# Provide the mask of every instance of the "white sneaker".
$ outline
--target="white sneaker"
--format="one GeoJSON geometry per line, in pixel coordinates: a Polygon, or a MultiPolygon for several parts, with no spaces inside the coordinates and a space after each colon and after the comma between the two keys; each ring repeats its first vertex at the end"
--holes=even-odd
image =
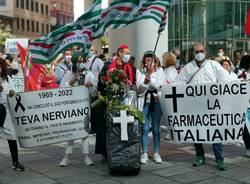
{"type": "Polygon", "coordinates": [[[246,156],[250,158],[250,149],[247,149],[246,152],[246,156]]]}
{"type": "Polygon", "coordinates": [[[60,163],[60,167],[65,167],[70,164],[70,161],[68,157],[64,157],[60,163]]]}
{"type": "Polygon", "coordinates": [[[141,156],[141,162],[142,164],[146,164],[148,160],[148,156],[147,153],[143,153],[141,156]]]}
{"type": "Polygon", "coordinates": [[[89,156],[85,156],[84,163],[88,166],[93,165],[94,164],[90,157],[89,156]]]}
{"type": "Polygon", "coordinates": [[[158,164],[162,163],[162,161],[161,157],[159,153],[155,153],[153,157],[153,160],[158,164]]]}

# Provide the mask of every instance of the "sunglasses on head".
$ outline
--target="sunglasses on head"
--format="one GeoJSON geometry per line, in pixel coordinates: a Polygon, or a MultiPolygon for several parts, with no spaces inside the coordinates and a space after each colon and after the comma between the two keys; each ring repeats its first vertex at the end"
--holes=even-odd
{"type": "Polygon", "coordinates": [[[197,50],[194,52],[198,54],[199,53],[203,53],[205,51],[203,50],[197,50]]]}

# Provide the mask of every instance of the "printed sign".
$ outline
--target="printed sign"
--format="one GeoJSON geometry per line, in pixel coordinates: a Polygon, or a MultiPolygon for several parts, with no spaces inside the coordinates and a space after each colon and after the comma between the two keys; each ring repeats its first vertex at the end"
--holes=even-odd
{"type": "Polygon", "coordinates": [[[15,92],[24,92],[24,77],[20,75],[13,75],[12,78],[14,84],[15,90],[15,92]]]}
{"type": "Polygon", "coordinates": [[[173,141],[179,143],[230,143],[239,142],[242,138],[243,130],[246,119],[246,112],[248,104],[249,92],[249,83],[218,83],[194,85],[183,85],[173,86],[169,85],[163,86],[161,100],[162,98],[163,113],[167,121],[167,124],[170,129],[170,135],[173,141]]]}
{"type": "Polygon", "coordinates": [[[48,144],[50,144],[87,137],[88,135],[87,131],[89,123],[89,93],[87,88],[83,86],[71,88],[64,88],[40,91],[35,91],[24,93],[18,93],[13,97],[8,99],[10,107],[11,114],[16,132],[18,140],[22,148],[23,147],[33,147],[48,144]]]}
{"type": "Polygon", "coordinates": [[[16,38],[14,39],[7,39],[5,43],[6,54],[19,54],[18,48],[17,46],[17,42],[24,48],[26,49],[28,46],[29,40],[26,38],[16,38]]]}

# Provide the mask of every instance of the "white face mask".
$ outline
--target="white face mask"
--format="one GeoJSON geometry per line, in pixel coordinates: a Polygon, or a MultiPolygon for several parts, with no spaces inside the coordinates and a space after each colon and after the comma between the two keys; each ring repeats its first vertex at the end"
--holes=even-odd
{"type": "Polygon", "coordinates": [[[221,57],[224,55],[224,52],[218,52],[218,56],[221,57]]]}
{"type": "Polygon", "coordinates": [[[95,55],[94,51],[89,51],[88,56],[88,58],[90,58],[95,55]]]}
{"type": "Polygon", "coordinates": [[[130,59],[131,56],[129,54],[125,54],[122,59],[123,61],[123,63],[128,63],[130,59]]]}
{"type": "Polygon", "coordinates": [[[205,58],[205,54],[200,52],[201,53],[195,54],[195,60],[200,62],[204,60],[205,58]]]}

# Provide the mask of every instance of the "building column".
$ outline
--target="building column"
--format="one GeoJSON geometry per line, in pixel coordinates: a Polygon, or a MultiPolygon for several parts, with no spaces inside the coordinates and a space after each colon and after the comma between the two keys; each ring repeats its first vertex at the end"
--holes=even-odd
{"type": "MultiPolygon", "coordinates": [[[[109,42],[109,53],[111,54],[116,51],[117,47],[121,44],[126,44],[130,47],[132,56],[136,56],[137,66],[138,68],[140,64],[140,62],[145,51],[151,50],[153,51],[154,49],[158,34],[159,24],[154,21],[155,20],[148,19],[146,20],[141,20],[125,27],[117,30],[112,30],[110,29],[108,34],[109,42]]],[[[162,56],[164,52],[168,51],[168,25],[166,25],[166,29],[162,33],[159,40],[156,52],[156,54],[162,62],[162,56]]],[[[110,4],[112,0],[109,0],[110,4]]]]}
{"type": "MultiPolygon", "coordinates": [[[[97,39],[93,41],[93,46],[95,46],[96,50],[97,48],[98,54],[102,53],[101,43],[100,39],[97,39]]],[[[90,8],[92,4],[92,0],[84,0],[84,13],[86,13],[86,11],[90,8]]]]}

